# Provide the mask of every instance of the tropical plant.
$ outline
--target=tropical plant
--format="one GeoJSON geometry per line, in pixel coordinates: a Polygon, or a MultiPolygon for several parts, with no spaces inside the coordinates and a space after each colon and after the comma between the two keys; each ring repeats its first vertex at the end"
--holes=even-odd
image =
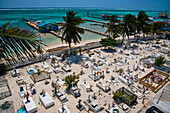
{"type": "Polygon", "coordinates": [[[155,33],[159,33],[161,31],[157,31],[160,29],[166,26],[166,24],[162,22],[153,22],[152,27],[152,33],[154,34],[155,33]]]}
{"type": "Polygon", "coordinates": [[[40,72],[40,69],[37,69],[37,72],[40,72]]]}
{"type": "Polygon", "coordinates": [[[74,50],[74,54],[77,55],[78,53],[78,51],[74,50]]]}
{"type": "Polygon", "coordinates": [[[119,99],[122,97],[123,93],[124,92],[121,92],[117,93],[113,91],[112,94],[115,96],[112,98],[119,99]]]}
{"type": "MultiPolygon", "coordinates": [[[[29,60],[36,57],[34,51],[38,46],[39,44],[43,44],[42,43],[39,39],[38,35],[37,35],[32,31],[27,30],[23,29],[21,29],[18,27],[11,27],[13,26],[8,27],[10,20],[9,22],[0,27],[0,56],[5,60],[8,65],[11,65],[18,62],[17,60],[22,61],[23,61],[24,58],[28,58],[29,60]]],[[[2,59],[1,60],[2,62],[2,59]]]]}
{"type": "Polygon", "coordinates": [[[145,35],[145,34],[148,30],[148,23],[149,19],[146,13],[144,12],[146,11],[139,11],[137,18],[137,25],[136,23],[137,27],[137,31],[139,35],[140,31],[142,31],[144,37],[145,35]]]}
{"type": "Polygon", "coordinates": [[[162,66],[166,61],[165,62],[164,57],[161,56],[157,58],[156,59],[154,64],[157,66],[162,66]]]}
{"type": "Polygon", "coordinates": [[[119,27],[123,30],[120,32],[122,35],[122,40],[121,45],[122,45],[124,41],[125,35],[127,35],[129,41],[129,36],[133,34],[135,34],[136,28],[136,17],[130,14],[129,14],[125,16],[124,15],[123,20],[120,24],[121,26],[119,27]]]}
{"type": "Polygon", "coordinates": [[[116,40],[113,38],[109,37],[107,38],[101,39],[100,44],[103,44],[101,45],[105,47],[110,46],[115,46],[116,44],[116,40]]]}
{"type": "Polygon", "coordinates": [[[109,22],[108,23],[103,25],[102,27],[107,27],[107,31],[106,29],[105,34],[108,34],[108,38],[109,37],[117,38],[119,35],[119,22],[121,21],[118,20],[116,15],[112,15],[109,22]]]}
{"type": "Polygon", "coordinates": [[[7,66],[3,63],[1,63],[0,66],[0,74],[5,73],[7,70],[7,66]]]}
{"type": "Polygon", "coordinates": [[[123,68],[120,68],[119,71],[121,75],[124,71],[123,68]]]}
{"type": "Polygon", "coordinates": [[[82,50],[81,46],[79,49],[80,55],[81,55],[82,50]]]}
{"type": "Polygon", "coordinates": [[[65,77],[64,80],[65,81],[64,85],[67,86],[67,90],[69,90],[73,84],[74,87],[75,86],[77,86],[77,83],[80,81],[78,79],[79,77],[75,75],[69,75],[65,77]]]}
{"type": "Polygon", "coordinates": [[[82,39],[80,35],[80,34],[84,34],[84,29],[80,28],[81,27],[77,26],[81,24],[85,22],[82,19],[82,18],[74,16],[78,13],[73,11],[72,11],[68,11],[70,12],[67,12],[66,18],[65,15],[63,18],[65,22],[59,25],[63,26],[59,29],[60,32],[64,32],[63,33],[61,38],[62,44],[64,40],[66,44],[67,43],[69,44],[69,48],[68,53],[70,56],[71,52],[71,43],[78,44],[76,43],[80,43],[81,39],[82,39]]]}

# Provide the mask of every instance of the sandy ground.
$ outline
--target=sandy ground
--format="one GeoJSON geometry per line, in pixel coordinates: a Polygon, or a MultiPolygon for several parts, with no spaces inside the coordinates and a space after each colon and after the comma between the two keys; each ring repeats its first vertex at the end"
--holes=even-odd
{"type": "MultiPolygon", "coordinates": [[[[75,63],[76,58],[75,56],[71,56],[70,58],[72,62],[71,67],[72,71],[67,73],[61,74],[55,74],[53,71],[51,75],[51,80],[48,80],[50,83],[47,85],[44,84],[44,81],[38,82],[35,85],[37,92],[35,95],[31,95],[38,109],[37,113],[58,113],[58,109],[61,108],[61,102],[55,97],[53,97],[53,94],[51,90],[54,90],[51,86],[51,82],[55,80],[58,75],[60,77],[58,78],[63,78],[68,75],[72,74],[74,71],[77,75],[81,70],[81,65],[75,63]],[[50,94],[49,95],[54,99],[55,105],[47,109],[44,108],[44,107],[39,100],[39,95],[42,90],[43,89],[50,94]]],[[[80,75],[78,86],[81,90],[81,97],[77,98],[73,97],[74,96],[65,92],[66,87],[62,85],[60,91],[64,92],[69,101],[63,104],[66,105],[69,109],[71,113],[79,113],[80,111],[76,108],[79,99],[83,100],[87,100],[88,95],[93,95],[94,92],[98,92],[99,88],[97,86],[96,88],[96,83],[92,79],[87,76],[91,72],[91,68],[86,69],[84,67],[83,70],[86,73],[81,76],[80,75]],[[85,79],[92,87],[93,92],[88,93],[84,90],[80,84],[84,81],[85,79]]],[[[113,68],[114,70],[116,66],[119,68],[124,68],[122,69],[127,70],[127,67],[129,66],[132,71],[133,69],[133,65],[136,61],[138,62],[140,58],[142,58],[147,55],[153,53],[145,50],[136,50],[140,52],[140,55],[136,55],[136,59],[130,59],[126,60],[131,64],[129,65],[124,64],[123,66],[118,66],[116,64],[114,64],[110,66],[105,65],[105,64],[101,66],[101,70],[107,71],[106,70],[107,67],[111,73],[107,74],[105,72],[105,78],[103,79],[98,80],[102,82],[109,80],[113,75],[115,77],[117,81],[119,81],[119,85],[115,86],[111,84],[111,90],[109,93],[105,93],[101,91],[103,98],[99,101],[98,101],[101,105],[108,104],[103,108],[107,108],[107,105],[113,101],[113,94],[110,95],[108,94],[113,92],[111,91],[115,91],[123,86],[129,89],[129,87],[121,82],[121,81],[118,80],[119,73],[113,72],[113,68]]],[[[23,98],[20,97],[18,93],[19,89],[19,88],[16,82],[17,78],[18,77],[12,77],[9,71],[6,75],[5,78],[9,80],[8,81],[10,88],[12,92],[12,96],[11,96],[0,101],[0,104],[8,100],[12,100],[14,101],[14,105],[15,111],[21,107],[23,98]]],[[[30,67],[35,67],[35,65],[40,65],[42,71],[44,69],[41,67],[42,63],[43,62],[24,67],[19,69],[21,76],[28,84],[33,82],[30,77],[31,76],[27,73],[26,69],[30,67]]],[[[122,48],[115,48],[118,52],[117,52],[113,55],[104,51],[103,52],[103,47],[97,49],[101,50],[101,55],[106,56],[107,61],[113,61],[114,58],[122,57],[124,62],[125,58],[125,55],[122,55],[118,53],[122,48]]],[[[137,100],[138,104],[134,106],[135,107],[131,109],[130,113],[136,113],[143,107],[142,100],[143,99],[139,99],[137,100]]],[[[134,72],[131,74],[135,74],[138,73],[140,78],[147,74],[148,73],[153,70],[153,68],[147,69],[146,67],[145,72],[141,71],[134,72]]],[[[146,104],[148,102],[157,94],[151,91],[150,92],[150,93],[146,95],[147,99],[145,102],[146,104]]],[[[51,60],[47,58],[46,63],[50,66],[50,70],[51,70],[55,69],[50,65],[51,60]]],[[[84,52],[82,56],[78,55],[80,59],[81,58],[85,59],[88,55],[88,54],[84,52]]],[[[82,103],[85,107],[86,109],[80,112],[82,113],[87,113],[88,107],[82,103]]],[[[96,53],[92,56],[99,60],[96,53]]],[[[90,65],[91,65],[91,61],[84,61],[90,65]]],[[[131,51],[132,50],[127,50],[124,52],[130,53],[131,51]]],[[[100,112],[102,113],[106,113],[105,109],[100,112]]],[[[133,84],[133,85],[137,86],[139,82],[133,84]]],[[[139,45],[140,47],[144,47],[146,45],[139,45]]],[[[121,113],[124,111],[119,108],[120,112],[121,113]]],[[[61,66],[65,65],[62,63],[60,63],[60,67],[61,66]]],[[[28,88],[27,92],[30,92],[29,87],[28,88]]],[[[53,45],[54,48],[57,45],[53,45]]],[[[52,46],[51,44],[50,49],[52,46]]]]}

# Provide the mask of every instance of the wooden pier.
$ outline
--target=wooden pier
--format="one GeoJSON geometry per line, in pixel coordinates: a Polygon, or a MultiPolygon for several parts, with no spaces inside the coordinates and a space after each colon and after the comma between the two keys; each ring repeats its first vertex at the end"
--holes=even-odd
{"type": "Polygon", "coordinates": [[[54,31],[50,31],[50,33],[60,38],[62,38],[62,36],[60,35],[58,35],[60,34],[54,31]]]}
{"type": "MultiPolygon", "coordinates": [[[[38,25],[34,22],[28,19],[23,19],[28,22],[25,22],[30,26],[38,31],[40,31],[38,29],[38,25]]],[[[96,31],[83,27],[77,26],[87,31],[100,35],[108,37],[109,36],[104,33],[96,31]]],[[[62,37],[60,34],[54,31],[52,31],[48,32],[60,38],[62,37]]],[[[91,21],[100,23],[104,23],[106,22],[102,22],[93,20],[87,20],[86,18],[87,21],[91,21]]],[[[60,23],[60,24],[64,22],[57,22],[55,23],[60,23]]],[[[84,19],[84,20],[85,20],[86,19],[84,19]]]]}
{"type": "Polygon", "coordinates": [[[82,19],[85,21],[95,22],[98,23],[107,24],[107,22],[98,21],[94,20],[86,19],[82,19]]]}
{"type": "MultiPolygon", "coordinates": [[[[86,31],[87,31],[100,35],[108,37],[109,36],[104,33],[92,30],[84,27],[78,26],[79,27],[85,30],[86,31]]],[[[106,24],[106,22],[97,21],[95,20],[83,19],[85,21],[90,21],[98,23],[106,24]]],[[[55,23],[61,24],[64,22],[57,22],[55,23]]]]}
{"type": "Polygon", "coordinates": [[[104,33],[96,31],[83,27],[78,26],[81,28],[87,31],[98,34],[104,36],[108,37],[109,36],[104,33]]]}
{"type": "MultiPolygon", "coordinates": [[[[39,31],[38,26],[36,23],[28,19],[24,18],[25,21],[27,21],[26,24],[27,24],[38,31],[39,31]]],[[[62,37],[58,34],[58,33],[54,31],[50,31],[49,33],[50,33],[60,38],[62,37]]]]}

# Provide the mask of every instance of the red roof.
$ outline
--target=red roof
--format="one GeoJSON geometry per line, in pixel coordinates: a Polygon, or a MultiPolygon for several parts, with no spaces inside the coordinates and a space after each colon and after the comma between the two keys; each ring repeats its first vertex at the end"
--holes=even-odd
{"type": "Polygon", "coordinates": [[[106,15],[102,15],[102,17],[112,17],[107,15],[106,15]]]}
{"type": "Polygon", "coordinates": [[[167,22],[159,21],[155,22],[158,23],[162,23],[167,24],[167,22]]]}

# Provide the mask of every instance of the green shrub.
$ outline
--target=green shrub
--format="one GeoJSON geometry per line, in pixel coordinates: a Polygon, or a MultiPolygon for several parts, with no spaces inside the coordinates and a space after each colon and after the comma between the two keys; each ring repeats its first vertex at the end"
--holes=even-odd
{"type": "Polygon", "coordinates": [[[132,94],[127,98],[129,99],[133,99],[135,95],[133,94],[132,94]]]}
{"type": "Polygon", "coordinates": [[[5,73],[7,70],[7,65],[6,65],[3,63],[1,63],[0,66],[0,74],[5,73]]]}
{"type": "Polygon", "coordinates": [[[76,55],[79,53],[75,50],[74,53],[76,55]]]}
{"type": "Polygon", "coordinates": [[[80,54],[82,52],[82,48],[80,46],[79,50],[80,54]]]}
{"type": "Polygon", "coordinates": [[[123,68],[120,68],[119,71],[121,74],[124,72],[123,68]]]}
{"type": "Polygon", "coordinates": [[[164,57],[161,56],[157,58],[156,59],[154,64],[157,66],[160,66],[164,64],[166,61],[164,61],[164,57]]]}
{"type": "Polygon", "coordinates": [[[110,46],[115,46],[116,44],[116,40],[113,38],[109,37],[107,38],[101,39],[100,44],[105,47],[110,46]]]}
{"type": "Polygon", "coordinates": [[[37,72],[40,72],[40,69],[37,69],[37,72]]]}
{"type": "Polygon", "coordinates": [[[80,81],[78,79],[79,77],[75,75],[70,75],[66,76],[63,80],[65,81],[64,85],[67,86],[67,90],[69,90],[73,83],[73,86],[77,86],[77,83],[80,81]]]}
{"type": "Polygon", "coordinates": [[[113,92],[114,98],[120,99],[121,98],[123,93],[121,92],[117,93],[113,92]]]}

